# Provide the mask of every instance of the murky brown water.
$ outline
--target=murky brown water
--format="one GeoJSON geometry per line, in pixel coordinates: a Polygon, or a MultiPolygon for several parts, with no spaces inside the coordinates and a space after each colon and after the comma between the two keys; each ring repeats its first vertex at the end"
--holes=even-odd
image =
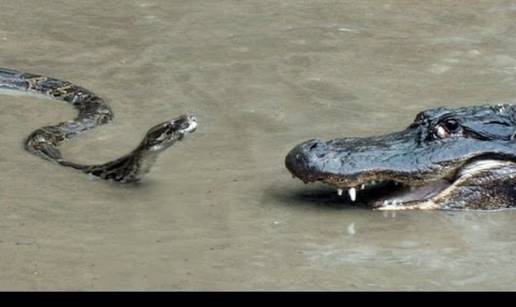
{"type": "Polygon", "coordinates": [[[290,177],[282,162],[289,149],[305,139],[381,134],[406,127],[420,110],[440,105],[456,106],[513,101],[516,94],[516,5],[515,1],[464,2],[352,1],[46,1],[0,0],[0,66],[55,76],[85,86],[109,100],[116,114],[116,121],[77,139],[64,147],[65,156],[84,162],[103,162],[131,149],[151,125],[189,110],[198,113],[199,131],[164,154],[144,183],[137,187],[123,187],[99,181],[41,160],[23,151],[22,141],[33,128],[71,118],[75,113],[69,106],[29,97],[0,96],[0,289],[248,289],[404,289],[515,289],[516,251],[516,212],[378,212],[347,207],[320,186],[306,186],[290,177]]]}

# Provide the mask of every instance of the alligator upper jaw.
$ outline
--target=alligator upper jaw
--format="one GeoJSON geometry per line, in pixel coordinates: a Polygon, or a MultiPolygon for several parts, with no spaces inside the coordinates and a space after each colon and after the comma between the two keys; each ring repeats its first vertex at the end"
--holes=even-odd
{"type": "MultiPolygon", "coordinates": [[[[455,179],[438,179],[427,182],[420,181],[411,183],[395,178],[395,174],[390,178],[383,176],[376,177],[371,174],[366,176],[352,179],[344,177],[332,176],[325,176],[319,173],[319,176],[304,176],[300,177],[305,183],[320,182],[327,184],[336,188],[337,194],[345,199],[346,195],[350,201],[365,204],[369,207],[380,210],[428,209],[437,209],[442,207],[431,200],[445,191],[453,187],[455,179]]],[[[296,178],[296,173],[292,175],[296,178]]]]}
{"type": "Polygon", "coordinates": [[[475,182],[489,180],[484,175],[486,171],[495,171],[499,169],[512,169],[511,173],[503,172],[493,175],[497,172],[492,172],[487,177],[492,177],[515,176],[516,163],[511,161],[498,159],[486,156],[478,157],[463,161],[457,161],[452,167],[448,166],[448,171],[437,172],[432,176],[428,176],[424,179],[410,176],[406,173],[398,173],[394,171],[369,171],[359,172],[352,175],[339,175],[320,172],[307,172],[293,167],[292,157],[287,156],[286,165],[294,177],[298,177],[306,183],[315,182],[320,182],[336,187],[338,195],[342,196],[346,190],[350,201],[366,204],[373,209],[384,210],[429,209],[454,209],[448,205],[452,194],[456,193],[461,187],[475,182]]]}
{"type": "MultiPolygon", "coordinates": [[[[450,202],[449,195],[456,195],[460,190],[464,180],[482,171],[508,166],[504,163],[509,163],[514,167],[514,162],[501,160],[495,155],[483,153],[479,156],[473,151],[462,151],[454,150],[455,154],[443,152],[442,147],[432,149],[430,154],[422,150],[430,151],[428,147],[422,149],[414,144],[404,131],[400,134],[382,137],[383,141],[378,138],[356,138],[342,139],[325,142],[318,140],[311,140],[297,146],[287,155],[285,163],[291,174],[307,183],[312,182],[321,182],[335,187],[341,196],[346,189],[350,200],[374,208],[383,210],[422,209],[433,209],[446,208],[450,202]],[[406,141],[397,142],[401,137],[405,137],[406,141]]],[[[446,145],[450,148],[451,142],[446,145]]]]}
{"type": "Polygon", "coordinates": [[[319,181],[335,187],[341,196],[346,189],[350,200],[354,202],[366,203],[373,208],[396,208],[409,205],[413,207],[427,201],[447,188],[452,184],[453,167],[445,166],[437,168],[427,160],[419,159],[418,163],[410,163],[408,153],[413,152],[416,147],[415,138],[410,131],[403,131],[398,133],[380,137],[358,138],[348,138],[329,141],[311,140],[300,144],[290,151],[285,160],[286,166],[293,176],[298,178],[306,183],[319,181]]]}

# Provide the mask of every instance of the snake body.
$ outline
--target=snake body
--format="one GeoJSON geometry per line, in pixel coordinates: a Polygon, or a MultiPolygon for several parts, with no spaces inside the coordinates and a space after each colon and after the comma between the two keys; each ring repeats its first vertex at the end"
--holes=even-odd
{"type": "Polygon", "coordinates": [[[113,112],[109,105],[100,97],[89,90],[69,82],[45,76],[8,69],[0,68],[0,89],[24,92],[30,94],[42,95],[69,103],[78,111],[78,115],[72,120],[61,122],[57,124],[42,127],[32,132],[26,140],[24,146],[27,151],[63,166],[71,167],[93,176],[124,183],[139,181],[149,170],[156,159],[158,154],[179,140],[185,135],[194,131],[197,125],[196,117],[192,114],[188,113],[171,120],[163,122],[153,127],[148,131],[143,140],[134,150],[118,159],[106,163],[94,165],[85,165],[65,160],[57,147],[65,141],[85,131],[112,121],[113,117],[113,112]]]}

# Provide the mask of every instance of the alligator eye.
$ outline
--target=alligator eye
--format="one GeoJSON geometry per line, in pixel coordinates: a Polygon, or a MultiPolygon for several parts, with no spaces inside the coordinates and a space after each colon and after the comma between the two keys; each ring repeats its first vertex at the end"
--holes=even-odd
{"type": "Polygon", "coordinates": [[[460,125],[457,120],[453,119],[449,119],[441,123],[435,127],[434,131],[434,135],[439,138],[441,139],[449,137],[452,134],[459,132],[460,128],[460,125]]]}
{"type": "Polygon", "coordinates": [[[458,131],[460,126],[458,122],[456,120],[452,119],[448,120],[444,123],[444,126],[448,132],[456,132],[458,131]]]}
{"type": "Polygon", "coordinates": [[[434,129],[434,135],[441,139],[445,138],[449,136],[449,134],[445,128],[443,126],[439,125],[434,129]]]}

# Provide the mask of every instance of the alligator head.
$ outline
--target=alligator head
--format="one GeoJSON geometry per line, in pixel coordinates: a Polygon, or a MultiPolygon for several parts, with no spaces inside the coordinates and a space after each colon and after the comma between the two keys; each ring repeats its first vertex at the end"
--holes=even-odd
{"type": "Polygon", "coordinates": [[[451,109],[443,107],[429,110],[419,113],[413,123],[405,130],[382,136],[359,138],[344,138],[327,141],[311,140],[298,145],[286,156],[286,166],[291,173],[306,183],[319,181],[336,187],[341,195],[343,190],[348,190],[351,201],[362,200],[373,208],[384,209],[498,209],[516,206],[516,105],[499,105],[495,106],[479,106],[451,109]]]}

